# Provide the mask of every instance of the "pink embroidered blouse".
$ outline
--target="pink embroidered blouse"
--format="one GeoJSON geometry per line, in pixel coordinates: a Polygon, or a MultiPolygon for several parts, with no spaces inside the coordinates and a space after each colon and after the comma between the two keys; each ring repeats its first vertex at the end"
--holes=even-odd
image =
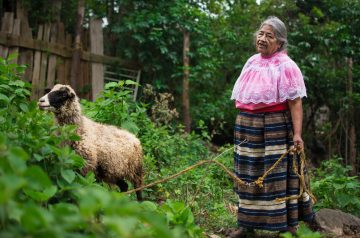
{"type": "Polygon", "coordinates": [[[248,110],[256,110],[263,109],[286,103],[287,100],[292,100],[301,97],[301,98],[307,96],[304,82],[302,74],[295,62],[284,52],[277,52],[268,57],[261,56],[261,54],[257,54],[250,57],[244,66],[241,73],[234,86],[232,93],[231,99],[235,100],[236,109],[237,108],[248,110]]]}

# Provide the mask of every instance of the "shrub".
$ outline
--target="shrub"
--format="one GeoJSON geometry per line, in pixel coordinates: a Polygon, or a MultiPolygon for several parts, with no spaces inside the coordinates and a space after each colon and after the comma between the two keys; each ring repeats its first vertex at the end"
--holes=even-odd
{"type": "MultiPolygon", "coordinates": [[[[95,120],[120,126],[132,124],[132,128],[137,128],[136,132],[141,141],[144,151],[145,157],[144,161],[145,165],[145,184],[152,182],[176,173],[201,160],[212,159],[214,156],[207,147],[209,138],[204,122],[198,121],[198,129],[199,133],[186,134],[181,125],[175,126],[170,123],[156,123],[150,120],[146,113],[147,104],[135,102],[123,92],[127,82],[107,84],[103,96],[98,99],[94,102],[83,101],[85,113],[95,120]]],[[[195,221],[199,224],[211,230],[218,230],[223,226],[236,225],[236,217],[228,212],[227,207],[230,204],[236,204],[236,197],[232,190],[232,182],[224,172],[215,165],[206,165],[190,171],[176,178],[146,189],[144,192],[147,199],[161,203],[169,199],[179,201],[184,201],[185,204],[189,205],[195,216],[195,221]]],[[[228,168],[232,169],[232,153],[227,153],[218,159],[227,165],[228,168]]]]}
{"type": "Polygon", "coordinates": [[[321,166],[316,172],[316,181],[313,181],[312,186],[318,201],[318,202],[315,206],[316,209],[325,208],[330,208],[339,209],[345,212],[348,212],[358,216],[360,215],[360,183],[357,176],[348,176],[348,172],[352,169],[348,166],[344,166],[341,158],[335,158],[330,160],[324,161],[321,166]]]}
{"type": "MultiPolygon", "coordinates": [[[[145,237],[201,237],[201,229],[195,225],[192,214],[188,208],[181,204],[169,201],[160,206],[152,202],[139,203],[120,193],[95,182],[94,174],[90,173],[85,178],[77,172],[84,164],[84,160],[74,153],[72,149],[64,145],[66,141],[80,139],[74,134],[75,126],[60,127],[55,125],[51,116],[38,110],[35,102],[28,102],[30,85],[21,81],[19,75],[23,67],[10,64],[5,60],[0,59],[0,125],[0,237],[132,237],[136,238],[145,237]]],[[[128,119],[124,109],[120,115],[128,119]]],[[[104,115],[110,120],[114,115],[104,115]]]]}

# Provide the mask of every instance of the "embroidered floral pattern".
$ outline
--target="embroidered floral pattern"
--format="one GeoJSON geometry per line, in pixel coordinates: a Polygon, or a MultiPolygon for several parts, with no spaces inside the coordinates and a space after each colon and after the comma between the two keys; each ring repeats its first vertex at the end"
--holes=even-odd
{"type": "Polygon", "coordinates": [[[264,103],[268,104],[284,102],[284,101],[306,96],[306,89],[301,72],[296,63],[289,58],[286,53],[279,52],[268,58],[264,58],[259,54],[252,56],[246,63],[240,75],[235,84],[231,98],[241,103],[246,104],[253,103],[255,104],[260,103],[264,103]]]}

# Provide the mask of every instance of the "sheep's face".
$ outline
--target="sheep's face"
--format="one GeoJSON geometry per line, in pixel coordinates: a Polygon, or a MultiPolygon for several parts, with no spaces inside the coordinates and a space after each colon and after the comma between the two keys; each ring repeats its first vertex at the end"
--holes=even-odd
{"type": "Polygon", "coordinates": [[[75,99],[76,95],[74,91],[70,86],[66,85],[57,84],[45,95],[39,99],[38,104],[39,108],[42,110],[46,110],[55,112],[60,110],[61,106],[62,107],[69,102],[73,101],[75,99]]]}

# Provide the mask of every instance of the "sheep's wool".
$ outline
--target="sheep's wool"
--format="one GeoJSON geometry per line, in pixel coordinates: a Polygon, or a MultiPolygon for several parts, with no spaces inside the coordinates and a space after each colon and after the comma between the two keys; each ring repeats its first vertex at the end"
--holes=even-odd
{"type": "MultiPolygon", "coordinates": [[[[123,180],[127,180],[134,184],[135,188],[141,187],[143,182],[143,154],[141,144],[138,138],[134,135],[127,131],[114,126],[97,123],[82,115],[79,100],[74,91],[70,86],[57,84],[50,92],[39,100],[39,106],[44,109],[53,111],[57,122],[59,125],[73,124],[78,126],[77,133],[81,139],[70,144],[74,150],[86,160],[86,165],[83,169],[83,175],[89,171],[93,171],[98,179],[108,183],[117,184],[122,191],[127,189],[127,183],[123,180]],[[52,101],[55,104],[51,105],[52,101]]],[[[141,200],[141,192],[138,190],[137,195],[138,200],[141,200]]]]}

